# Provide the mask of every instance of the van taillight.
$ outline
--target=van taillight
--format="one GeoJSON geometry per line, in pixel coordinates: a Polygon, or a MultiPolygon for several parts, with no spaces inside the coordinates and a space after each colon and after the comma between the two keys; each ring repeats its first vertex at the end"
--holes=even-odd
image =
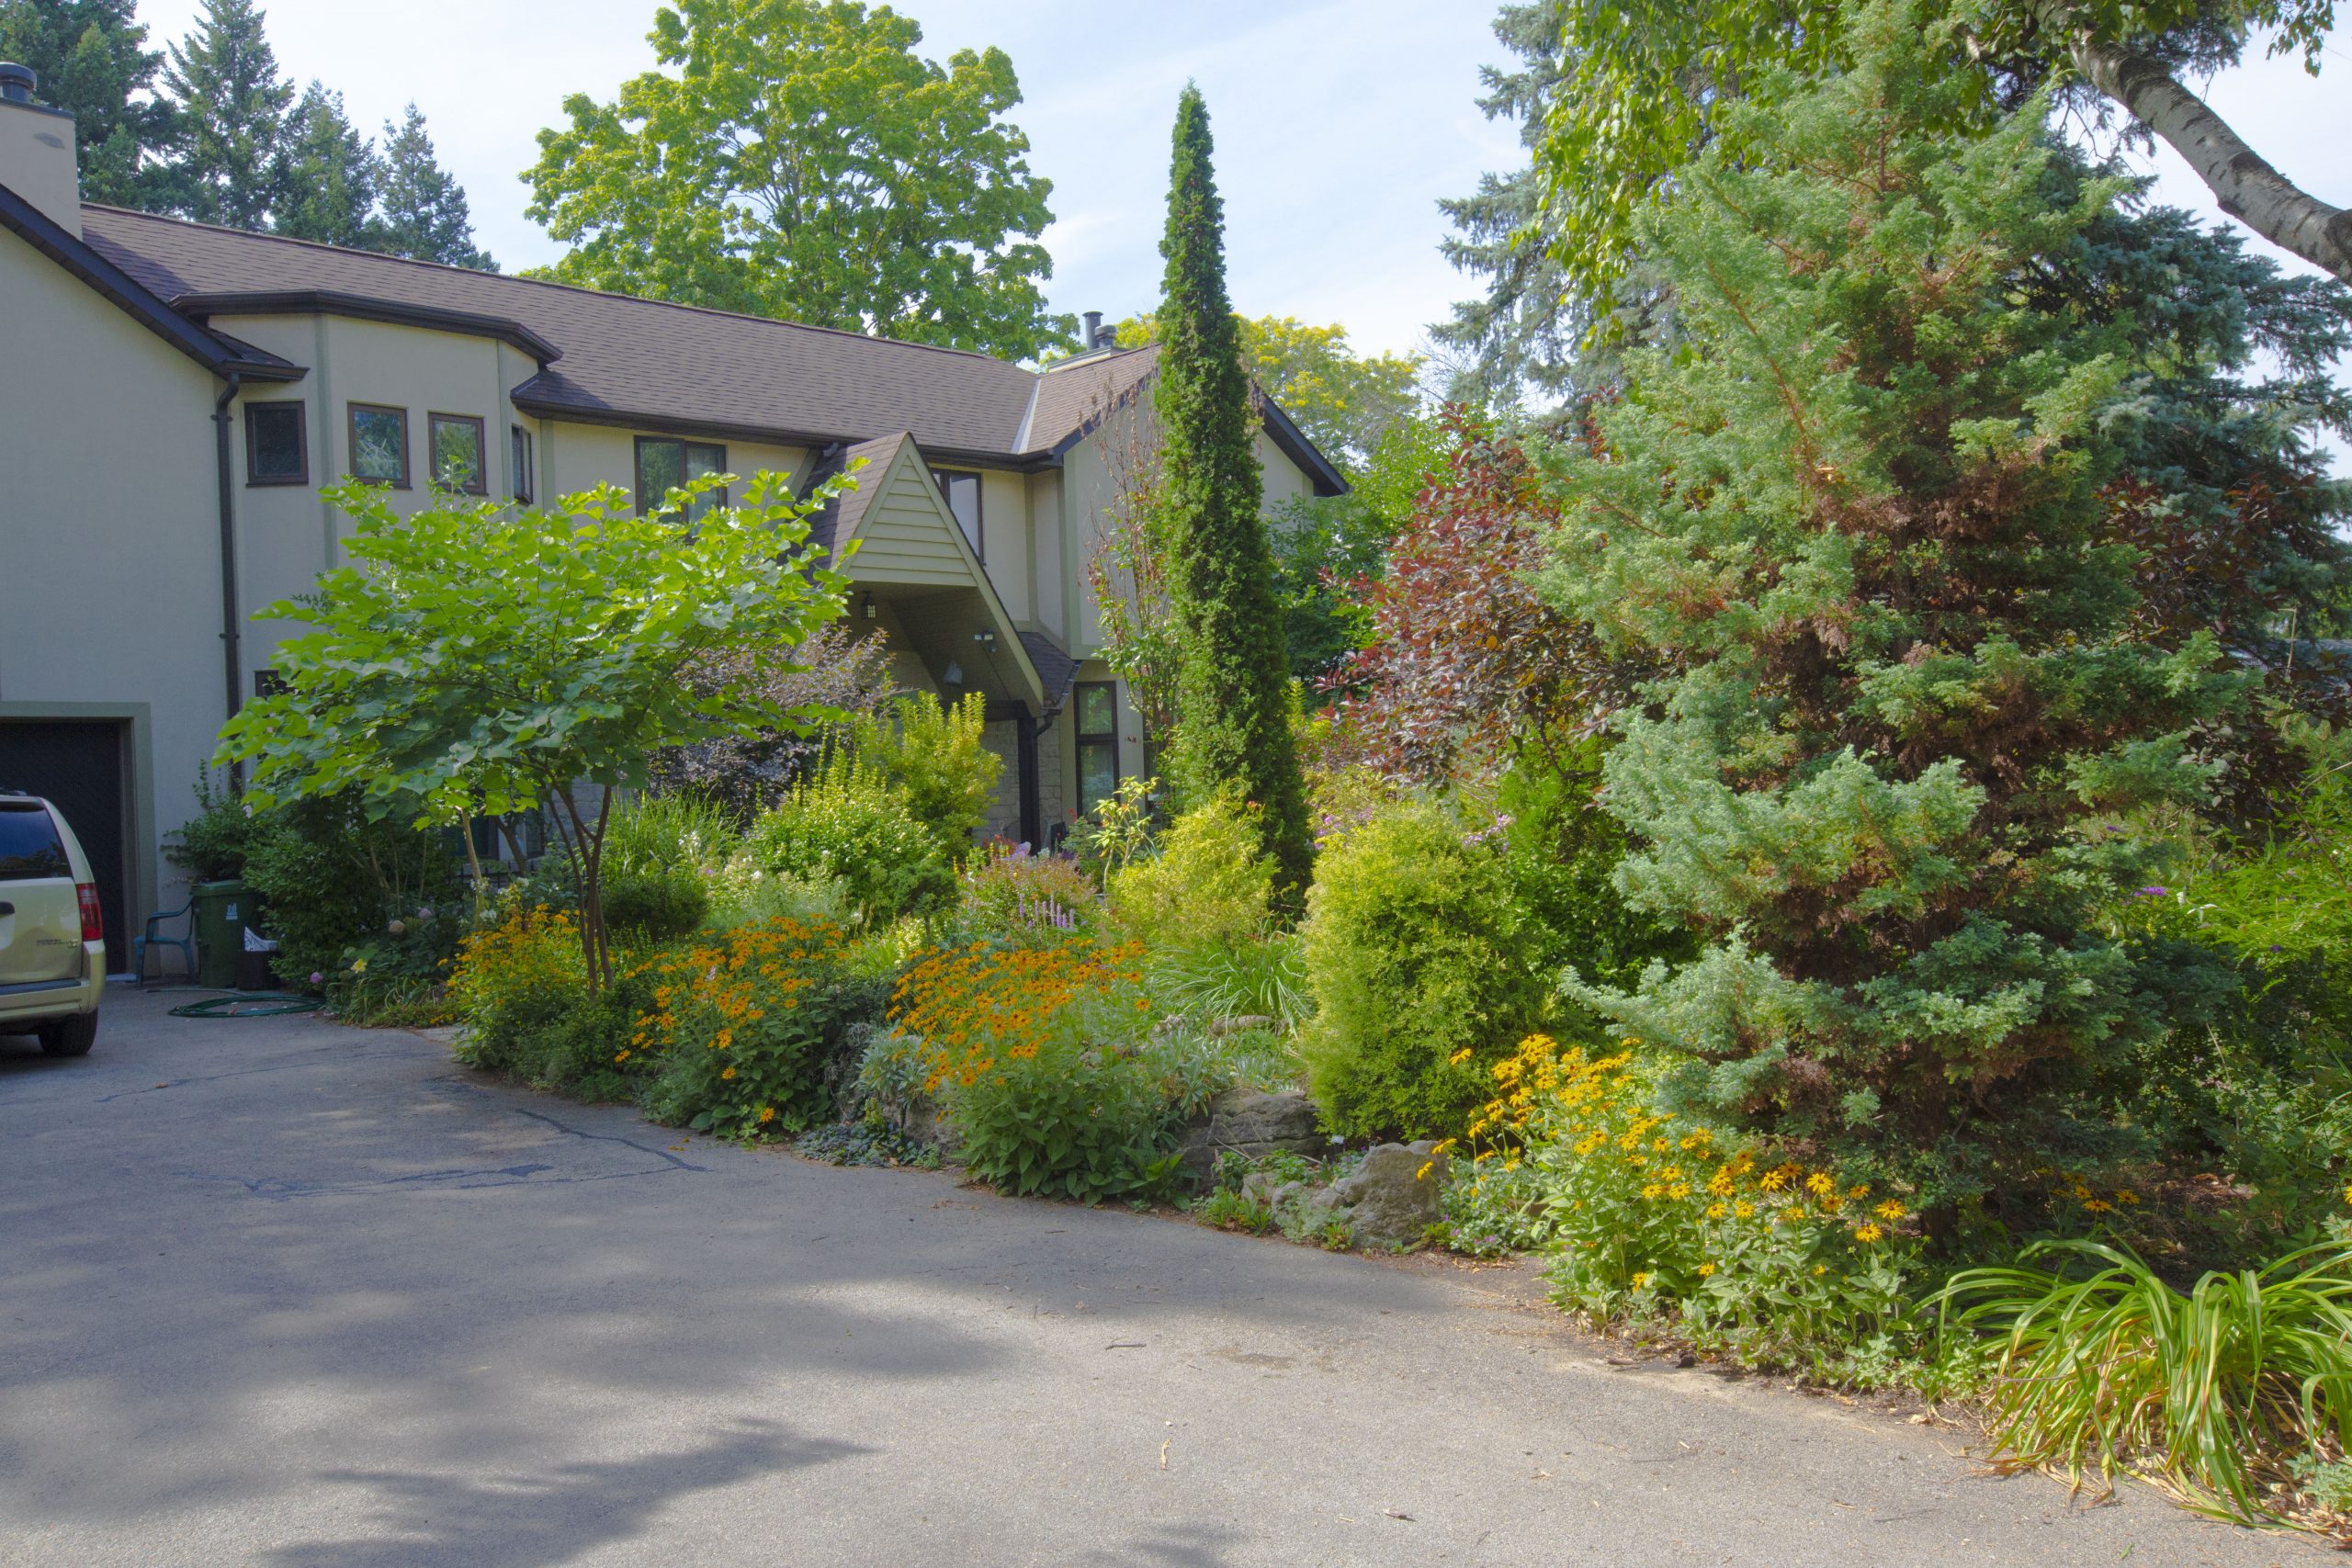
{"type": "Polygon", "coordinates": [[[102,910],[97,891],[94,884],[83,883],[76,886],[82,926],[82,940],[86,942],[103,940],[104,930],[102,910]]]}

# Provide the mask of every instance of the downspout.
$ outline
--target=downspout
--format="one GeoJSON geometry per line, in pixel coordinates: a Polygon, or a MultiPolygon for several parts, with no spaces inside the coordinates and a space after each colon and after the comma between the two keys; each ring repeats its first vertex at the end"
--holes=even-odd
{"type": "MultiPolygon", "coordinates": [[[[227,373],[227,382],[216,400],[213,417],[216,428],[216,460],[220,564],[226,717],[234,717],[240,709],[242,681],[241,628],[237,589],[230,405],[242,389],[242,373],[232,369],[227,373]]],[[[242,765],[231,763],[232,790],[242,788],[242,765]]]]}

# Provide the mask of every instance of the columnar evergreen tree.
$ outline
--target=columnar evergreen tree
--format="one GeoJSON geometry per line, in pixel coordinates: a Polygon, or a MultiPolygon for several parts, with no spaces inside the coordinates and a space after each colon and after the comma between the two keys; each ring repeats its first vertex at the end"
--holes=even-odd
{"type": "Polygon", "coordinates": [[[40,101],[75,115],[82,194],[86,200],[138,207],[152,198],[154,171],[146,166],[146,155],[161,149],[170,118],[165,107],[151,98],[133,101],[133,95],[150,89],[163,57],[144,47],[149,30],[134,19],[135,0],[0,0],[0,59],[25,63],[39,74],[40,101]]]}
{"type": "Polygon", "coordinates": [[[1742,155],[1702,154],[1636,241],[1674,286],[1684,341],[1635,356],[1626,400],[1599,410],[1600,452],[1560,460],[1565,507],[1544,590],[1619,650],[1665,666],[1607,761],[1604,802],[1636,839],[1617,880],[1634,906],[1684,919],[1710,940],[1692,963],[1653,967],[1632,993],[1583,987],[1583,999],[1683,1060],[1671,1091],[1814,1150],[1891,1169],[1941,1215],[2084,1139],[2063,1093],[2163,1024],[2160,977],[2141,950],[2100,929],[2100,912],[2156,878],[2151,852],[2123,828],[2136,807],[2206,798],[2216,770],[2185,738],[2242,699],[2245,682],[2205,634],[2160,648],[2133,636],[2139,552],[2112,537],[2110,480],[2126,457],[2124,374],[2137,330],[2129,306],[2098,314],[2031,298],[2034,281],[2064,270],[2121,184],[2093,180],[2054,203],[2041,101],[1975,138],[1944,130],[1964,119],[1920,6],[1889,1],[1848,9],[1856,62],[1813,83],[1774,82],[1770,114],[1737,107],[1742,155]]]}
{"type": "Polygon", "coordinates": [[[413,259],[495,272],[495,260],[474,245],[467,195],[455,178],[440,167],[420,110],[412,102],[399,125],[386,124],[380,163],[381,210],[372,248],[413,259]]]}
{"type": "Polygon", "coordinates": [[[264,16],[249,0],[209,0],[194,31],[169,50],[170,61],[163,72],[174,118],[169,170],[172,209],[197,220],[251,230],[265,229],[278,196],[278,143],[282,121],[295,96],[294,86],[281,80],[274,53],[263,34],[264,16]]]}
{"type": "Polygon", "coordinates": [[[352,126],[344,110],[342,96],[313,80],[287,118],[278,143],[276,180],[283,194],[276,212],[275,231],[292,237],[349,247],[368,247],[375,234],[373,213],[380,171],[373,145],[352,126]]]}
{"type": "Polygon", "coordinates": [[[1162,424],[1162,520],[1182,648],[1178,683],[1177,773],[1190,789],[1204,795],[1232,789],[1258,806],[1266,844],[1277,865],[1277,900],[1295,906],[1308,881],[1312,852],[1301,774],[1289,725],[1290,697],[1283,626],[1263,521],[1249,382],[1225,282],[1221,202],[1215,186],[1208,114],[1197,87],[1188,85],[1180,99],[1174,133],[1169,216],[1161,250],[1167,266],[1155,330],[1161,348],[1155,403],[1162,424]]]}

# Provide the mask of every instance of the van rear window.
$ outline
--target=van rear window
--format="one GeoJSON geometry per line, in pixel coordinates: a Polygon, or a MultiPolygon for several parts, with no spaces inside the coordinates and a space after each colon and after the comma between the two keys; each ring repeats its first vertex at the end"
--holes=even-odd
{"type": "Polygon", "coordinates": [[[70,876],[71,871],[64,847],[47,808],[36,807],[28,808],[0,808],[0,882],[38,880],[70,876]]]}

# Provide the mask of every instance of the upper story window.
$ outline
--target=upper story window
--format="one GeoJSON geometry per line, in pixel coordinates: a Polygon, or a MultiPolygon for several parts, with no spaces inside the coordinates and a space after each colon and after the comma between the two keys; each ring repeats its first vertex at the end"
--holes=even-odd
{"type": "Polygon", "coordinates": [[[247,403],[244,408],[249,486],[305,485],[309,480],[307,459],[307,423],[304,405],[300,400],[247,403]]]}
{"type": "Polygon", "coordinates": [[[534,487],[533,458],[533,440],[531,433],[519,423],[510,427],[510,479],[513,500],[527,504],[533,500],[534,487]]]}
{"type": "MultiPolygon", "coordinates": [[[[639,436],[636,441],[636,492],[638,510],[642,513],[658,509],[670,492],[693,479],[727,472],[725,449],[722,446],[665,437],[639,436]]],[[[698,498],[686,513],[690,521],[728,503],[724,488],[707,491],[698,498]]]]}
{"type": "Polygon", "coordinates": [[[410,487],[407,416],[404,409],[355,402],[349,405],[349,463],[353,478],[403,489],[410,487]]]}
{"type": "Polygon", "coordinates": [[[446,489],[479,496],[487,492],[484,422],[477,417],[432,413],[428,415],[428,443],[432,459],[434,483],[446,489]]]}
{"type": "Polygon", "coordinates": [[[934,470],[934,475],[944,500],[960,525],[976,558],[984,558],[980,475],[976,473],[950,470],[934,470]]]}

